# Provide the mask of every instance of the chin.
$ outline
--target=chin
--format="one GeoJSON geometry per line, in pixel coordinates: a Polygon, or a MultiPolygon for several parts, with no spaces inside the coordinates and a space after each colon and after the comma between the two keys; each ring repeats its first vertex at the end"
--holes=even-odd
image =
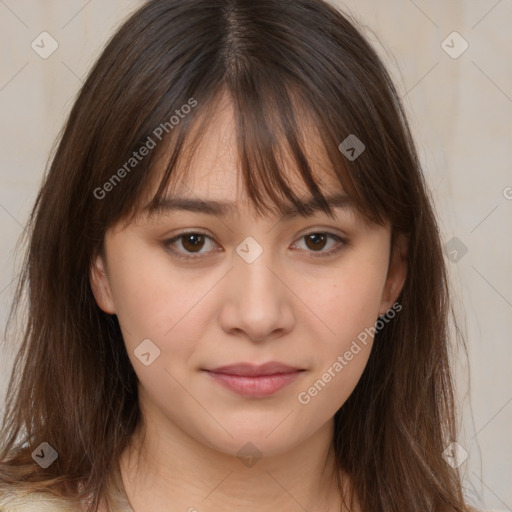
{"type": "Polygon", "coordinates": [[[249,461],[246,465],[250,468],[251,457],[253,462],[263,456],[268,457],[279,456],[294,448],[298,444],[300,443],[300,439],[292,438],[289,432],[283,431],[270,433],[272,429],[265,428],[259,431],[252,429],[246,430],[228,427],[227,429],[233,436],[232,438],[226,435],[225,439],[211,439],[205,440],[209,447],[221,453],[240,458],[241,462],[249,461]]]}

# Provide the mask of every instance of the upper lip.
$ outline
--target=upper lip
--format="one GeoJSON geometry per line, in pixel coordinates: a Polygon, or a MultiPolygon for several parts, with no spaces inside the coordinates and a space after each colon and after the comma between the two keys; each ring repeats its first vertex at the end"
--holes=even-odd
{"type": "Polygon", "coordinates": [[[250,363],[239,363],[223,366],[208,370],[209,371],[217,373],[222,373],[231,375],[246,376],[257,376],[281,374],[291,373],[303,370],[300,368],[291,366],[278,362],[269,362],[261,365],[257,365],[250,363]]]}

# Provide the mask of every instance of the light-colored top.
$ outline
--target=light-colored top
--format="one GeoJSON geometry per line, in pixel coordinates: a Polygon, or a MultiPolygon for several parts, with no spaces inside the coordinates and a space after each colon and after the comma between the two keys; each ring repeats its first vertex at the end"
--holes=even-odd
{"type": "MultiPolygon", "coordinates": [[[[11,487],[7,489],[0,484],[0,512],[82,512],[83,508],[72,505],[62,498],[54,497],[42,493],[28,492],[17,489],[11,487]]],[[[99,508],[100,512],[134,512],[127,497],[119,469],[112,471],[107,479],[105,486],[105,491],[109,498],[107,504],[102,502],[99,508]]]]}
{"type": "MultiPolygon", "coordinates": [[[[33,493],[26,494],[21,491],[12,491],[4,494],[0,494],[0,512],[81,512],[82,509],[77,509],[62,499],[50,497],[47,494],[33,493]]],[[[121,502],[111,505],[109,512],[134,512],[129,503],[120,501],[121,502]]]]}
{"type": "MultiPolygon", "coordinates": [[[[77,509],[72,507],[63,500],[36,493],[25,494],[20,491],[11,491],[0,494],[0,512],[78,512],[77,509]]],[[[134,512],[127,499],[124,490],[113,497],[113,502],[110,508],[109,512],[134,512]]],[[[477,509],[472,507],[468,507],[468,512],[499,512],[497,511],[477,509]]]]}

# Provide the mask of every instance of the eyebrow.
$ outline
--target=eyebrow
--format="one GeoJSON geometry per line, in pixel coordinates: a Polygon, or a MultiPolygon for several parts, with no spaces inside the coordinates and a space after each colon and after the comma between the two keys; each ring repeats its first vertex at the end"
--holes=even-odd
{"type": "MultiPolygon", "coordinates": [[[[156,215],[166,213],[172,211],[186,211],[224,217],[232,213],[236,210],[236,203],[202,199],[177,197],[167,197],[162,199],[153,207],[146,206],[146,210],[150,210],[150,215],[156,215]]],[[[298,216],[309,217],[316,213],[323,210],[319,202],[314,198],[299,203],[306,211],[300,212],[295,205],[285,206],[281,219],[287,219],[298,216]]],[[[337,193],[332,195],[327,196],[326,200],[330,207],[334,209],[353,210],[355,206],[353,198],[343,193],[337,193]]]]}

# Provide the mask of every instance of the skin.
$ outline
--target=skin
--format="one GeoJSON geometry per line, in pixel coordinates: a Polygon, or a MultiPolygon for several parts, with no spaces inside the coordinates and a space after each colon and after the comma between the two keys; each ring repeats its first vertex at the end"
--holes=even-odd
{"type": "MultiPolygon", "coordinates": [[[[278,216],[257,217],[240,189],[235,147],[233,112],[229,101],[223,100],[193,159],[188,174],[173,191],[176,195],[237,203],[233,216],[221,217],[177,210],[151,220],[141,215],[132,224],[111,227],[105,237],[105,260],[98,254],[91,267],[91,283],[97,303],[104,311],[118,317],[129,356],[139,379],[140,403],[146,427],[144,440],[137,434],[121,459],[121,472],[129,500],[137,512],[195,510],[213,512],[229,510],[340,511],[340,499],[334,484],[331,445],[334,425],[333,416],[353,391],[366,365],[372,340],[305,406],[296,397],[311,386],[350,347],[353,341],[396,301],[406,276],[405,241],[400,237],[391,255],[390,227],[364,226],[354,210],[337,210],[336,220],[324,214],[280,220],[278,216]],[[295,381],[268,398],[245,398],[219,385],[201,369],[244,361],[258,363],[277,361],[305,369],[295,381]],[[204,258],[192,262],[179,259],[164,243],[186,229],[203,231],[210,237],[197,250],[204,258]],[[316,256],[338,246],[336,239],[307,246],[305,234],[329,232],[347,238],[350,243],[331,256],[316,256]],[[161,350],[160,356],[147,367],[133,354],[143,339],[150,339],[161,350]],[[247,263],[235,250],[247,236],[253,237],[264,251],[253,263],[247,263]],[[236,454],[249,441],[261,456],[253,466],[246,466],[236,454]]],[[[308,149],[324,191],[343,190],[329,168],[316,132],[309,130],[308,149]]],[[[195,254],[184,237],[171,246],[180,254],[195,254]]],[[[311,196],[294,172],[288,176],[302,198],[311,196]]]]}

